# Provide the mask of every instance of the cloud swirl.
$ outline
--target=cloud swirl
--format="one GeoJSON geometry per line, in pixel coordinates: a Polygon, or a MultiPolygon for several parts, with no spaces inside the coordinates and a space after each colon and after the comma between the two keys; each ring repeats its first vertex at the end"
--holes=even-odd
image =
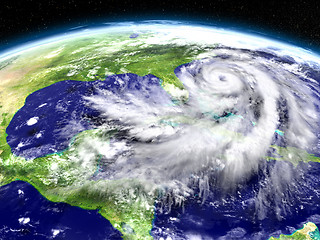
{"type": "Polygon", "coordinates": [[[100,177],[111,179],[133,178],[148,182],[157,188],[169,189],[175,196],[187,196],[191,191],[190,183],[198,185],[201,194],[205,196],[212,186],[212,176],[220,175],[220,182],[231,184],[247,178],[259,168],[259,164],[270,154],[270,146],[295,147],[313,153],[319,152],[319,83],[308,73],[309,65],[298,64],[288,57],[280,57],[263,51],[257,52],[239,49],[219,48],[213,51],[212,57],[194,61],[175,68],[175,74],[183,83],[186,95],[174,101],[168,96],[157,95],[156,86],[146,86],[138,91],[128,91],[121,95],[107,90],[101,91],[99,95],[84,98],[109,121],[113,123],[118,132],[111,140],[116,150],[111,159],[104,159],[108,164],[100,174],[100,177]],[[146,101],[145,94],[151,97],[146,101]],[[181,100],[186,96],[187,100],[181,100]]]}

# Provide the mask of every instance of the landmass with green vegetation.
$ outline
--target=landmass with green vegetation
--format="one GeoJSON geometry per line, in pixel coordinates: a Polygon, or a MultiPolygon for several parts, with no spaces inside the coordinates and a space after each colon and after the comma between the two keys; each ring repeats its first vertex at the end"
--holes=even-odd
{"type": "Polygon", "coordinates": [[[269,240],[318,240],[320,239],[320,235],[319,230],[315,224],[311,222],[307,222],[309,223],[304,224],[303,228],[299,229],[292,234],[290,235],[285,235],[281,234],[278,238],[274,237],[269,238],[269,240]]]}
{"type": "Polygon", "coordinates": [[[207,52],[216,46],[203,48],[195,45],[163,44],[149,44],[144,41],[151,38],[153,33],[146,33],[134,39],[129,38],[132,32],[125,33],[112,33],[81,37],[65,40],[36,47],[0,62],[0,187],[13,181],[20,180],[30,183],[47,199],[54,202],[63,202],[86,209],[99,209],[99,213],[111,222],[113,226],[121,232],[126,239],[152,239],[150,232],[154,215],[154,202],[156,197],[153,190],[149,192],[141,188],[140,182],[130,179],[114,180],[94,179],[99,159],[103,156],[93,146],[89,147],[89,143],[96,142],[108,144],[108,136],[104,136],[97,129],[85,131],[75,136],[69,148],[62,152],[26,161],[23,157],[14,156],[11,152],[10,146],[6,142],[6,129],[15,113],[23,106],[27,96],[36,91],[59,81],[69,80],[88,81],[103,80],[110,75],[125,73],[133,73],[143,76],[151,73],[162,80],[162,86],[173,94],[183,91],[183,86],[174,73],[174,69],[180,65],[192,61],[198,54],[207,52]],[[83,151],[91,151],[88,155],[83,151]]]}
{"type": "Polygon", "coordinates": [[[0,181],[2,185],[7,184],[16,180],[21,180],[31,184],[45,197],[49,200],[55,202],[63,202],[86,209],[99,209],[99,213],[111,222],[114,227],[121,231],[124,236],[128,239],[152,239],[149,233],[152,227],[152,222],[154,215],[154,202],[156,198],[153,191],[148,192],[141,187],[141,183],[132,179],[111,180],[103,179],[93,179],[99,169],[99,160],[105,156],[101,149],[108,149],[109,142],[109,138],[113,133],[112,131],[108,134],[100,129],[82,131],[80,134],[76,135],[68,149],[60,153],[46,156],[27,161],[23,158],[11,155],[4,161],[0,161],[0,181]]]}
{"type": "MultiPolygon", "coordinates": [[[[68,39],[36,47],[13,56],[0,62],[0,187],[13,181],[20,180],[30,183],[47,199],[54,202],[63,202],[86,209],[98,209],[100,214],[110,221],[113,226],[121,232],[126,239],[152,239],[150,232],[154,215],[154,204],[156,197],[154,189],[143,189],[139,181],[131,179],[111,180],[99,178],[95,178],[99,163],[104,153],[99,151],[95,144],[105,144],[107,148],[113,132],[96,129],[85,131],[75,136],[68,149],[62,152],[53,154],[27,161],[23,158],[13,155],[9,146],[6,141],[6,129],[15,113],[23,106],[27,96],[36,91],[59,81],[69,80],[88,81],[103,80],[110,75],[125,73],[133,73],[143,76],[149,74],[153,74],[162,80],[162,86],[174,96],[184,94],[183,85],[174,73],[174,69],[178,66],[193,60],[215,48],[215,43],[211,46],[189,45],[173,43],[151,43],[145,40],[155,37],[152,33],[145,33],[136,38],[129,38],[132,32],[125,33],[113,33],[85,36],[68,39]]],[[[296,148],[281,148],[277,146],[270,146],[277,151],[279,156],[266,159],[291,161],[294,165],[301,161],[311,161],[320,162],[318,158],[296,148]]],[[[230,134],[222,129],[220,134],[230,134]]],[[[177,124],[171,122],[167,124],[177,124]]]]}
{"type": "Polygon", "coordinates": [[[274,151],[272,155],[274,156],[270,156],[266,157],[267,160],[271,160],[284,161],[291,162],[296,168],[300,162],[316,162],[320,163],[320,158],[314,155],[315,154],[310,154],[306,151],[302,149],[297,148],[288,146],[289,147],[281,147],[276,145],[272,145],[271,147],[270,145],[270,149],[274,151]]]}

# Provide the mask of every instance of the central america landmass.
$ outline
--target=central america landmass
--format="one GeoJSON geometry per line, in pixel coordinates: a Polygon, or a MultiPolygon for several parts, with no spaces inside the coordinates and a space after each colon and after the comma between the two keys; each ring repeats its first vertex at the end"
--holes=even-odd
{"type": "MultiPolygon", "coordinates": [[[[196,58],[199,54],[209,52],[210,48],[202,48],[198,46],[188,46],[156,45],[146,46],[141,42],[141,51],[131,54],[137,49],[137,45],[112,49],[111,44],[108,51],[104,49],[107,54],[103,56],[96,54],[94,46],[97,50],[97,38],[81,39],[76,43],[72,41],[66,41],[62,50],[58,51],[61,47],[54,43],[49,49],[42,48],[23,54],[1,69],[0,76],[6,79],[0,83],[0,114],[2,118],[0,133],[0,148],[1,166],[0,185],[4,185],[16,180],[22,180],[30,183],[44,196],[51,201],[58,202],[65,202],[86,209],[99,209],[101,215],[107,219],[129,239],[152,239],[149,233],[152,227],[152,221],[154,217],[154,204],[157,197],[154,193],[139,192],[139,183],[131,180],[110,181],[106,180],[92,181],[78,181],[85,174],[93,175],[96,170],[96,165],[83,169],[73,167],[74,162],[67,160],[77,158],[75,149],[85,142],[97,138],[104,137],[108,144],[106,136],[99,135],[99,130],[91,130],[85,131],[75,136],[69,148],[63,152],[42,157],[27,161],[23,158],[13,155],[9,146],[6,141],[7,136],[5,131],[16,111],[22,107],[27,96],[40,89],[67,78],[80,81],[91,81],[104,78],[106,69],[113,74],[131,72],[142,76],[153,74],[163,80],[163,88],[171,93],[183,91],[183,86],[174,74],[175,68],[196,58]],[[79,59],[78,63],[82,65],[74,76],[68,76],[72,67],[67,68],[64,66],[76,63],[75,56],[79,59]],[[86,59],[79,57],[83,53],[76,51],[88,45],[92,46],[93,56],[86,55],[86,59]],[[59,51],[55,56],[46,58],[50,52],[59,51]],[[91,69],[96,69],[95,73],[90,75],[91,69]],[[121,191],[117,191],[119,186],[124,186],[121,191]],[[100,189],[109,189],[104,192],[100,189]]],[[[108,41],[126,41],[127,35],[116,35],[106,40],[106,36],[101,37],[101,42],[108,44],[108,41]]],[[[280,153],[282,160],[287,160],[285,150],[277,147],[273,147],[280,153]]],[[[310,157],[310,161],[319,162],[319,158],[310,157]]],[[[93,157],[95,164],[99,159],[99,154],[93,157]]],[[[88,52],[88,46],[84,51],[88,52]]]]}

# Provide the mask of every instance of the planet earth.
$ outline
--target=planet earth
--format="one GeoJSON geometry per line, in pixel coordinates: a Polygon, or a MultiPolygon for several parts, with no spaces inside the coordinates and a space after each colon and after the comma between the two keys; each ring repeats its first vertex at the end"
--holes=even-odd
{"type": "Polygon", "coordinates": [[[21,45],[1,53],[0,60],[0,239],[157,239],[161,240],[190,239],[320,239],[318,227],[320,223],[320,56],[316,52],[262,35],[189,22],[163,21],[109,23],[93,27],[82,27],[21,45]]]}

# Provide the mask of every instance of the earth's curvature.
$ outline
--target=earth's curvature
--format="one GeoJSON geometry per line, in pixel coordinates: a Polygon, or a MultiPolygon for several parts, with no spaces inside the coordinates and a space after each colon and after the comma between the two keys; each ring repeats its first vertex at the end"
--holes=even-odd
{"type": "Polygon", "coordinates": [[[49,38],[5,52],[0,57],[0,239],[243,239],[320,239],[320,235],[317,227],[320,223],[320,118],[320,57],[312,51],[267,38],[213,27],[188,23],[160,21],[116,23],[97,28],[88,28],[49,38]]]}

